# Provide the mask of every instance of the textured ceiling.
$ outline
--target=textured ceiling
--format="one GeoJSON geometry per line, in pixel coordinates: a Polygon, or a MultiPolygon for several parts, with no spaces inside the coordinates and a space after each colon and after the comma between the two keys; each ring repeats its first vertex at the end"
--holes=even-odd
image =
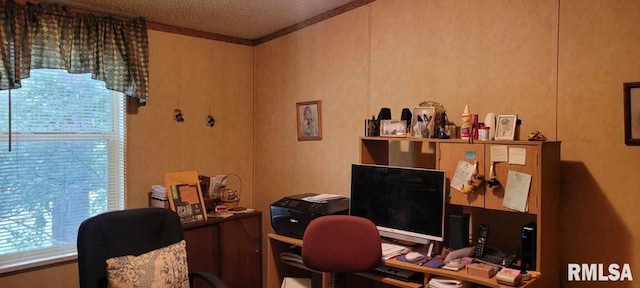
{"type": "Polygon", "coordinates": [[[303,21],[353,1],[354,0],[137,0],[42,0],[41,3],[56,3],[81,9],[128,17],[143,16],[147,21],[205,32],[245,39],[254,40],[303,21]]]}

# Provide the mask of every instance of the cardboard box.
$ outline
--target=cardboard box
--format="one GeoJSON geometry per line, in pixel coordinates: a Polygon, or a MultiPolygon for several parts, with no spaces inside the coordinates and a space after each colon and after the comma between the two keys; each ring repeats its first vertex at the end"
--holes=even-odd
{"type": "Polygon", "coordinates": [[[487,264],[479,263],[473,263],[466,266],[467,270],[467,274],[477,276],[489,278],[493,277],[496,273],[496,267],[487,264]]]}

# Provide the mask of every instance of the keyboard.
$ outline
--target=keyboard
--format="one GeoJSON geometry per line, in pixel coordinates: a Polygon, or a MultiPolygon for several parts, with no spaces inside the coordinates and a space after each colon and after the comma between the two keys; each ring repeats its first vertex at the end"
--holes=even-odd
{"type": "Polygon", "coordinates": [[[415,276],[419,274],[418,272],[403,269],[399,268],[391,267],[383,265],[380,265],[374,269],[374,273],[386,276],[403,281],[411,281],[415,276]]]}
{"type": "Polygon", "coordinates": [[[475,261],[483,263],[488,264],[504,267],[506,267],[512,264],[516,259],[517,258],[515,254],[508,254],[501,252],[492,252],[488,253],[484,256],[478,258],[474,258],[475,261]]]}

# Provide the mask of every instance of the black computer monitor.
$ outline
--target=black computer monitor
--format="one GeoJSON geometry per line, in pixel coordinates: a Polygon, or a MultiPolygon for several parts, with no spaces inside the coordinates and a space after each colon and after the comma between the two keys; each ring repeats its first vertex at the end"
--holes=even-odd
{"type": "Polygon", "coordinates": [[[415,243],[428,244],[430,240],[437,241],[443,241],[444,231],[446,184],[445,171],[417,168],[399,167],[379,165],[353,164],[351,179],[350,214],[366,218],[370,220],[377,226],[381,236],[415,243]]]}

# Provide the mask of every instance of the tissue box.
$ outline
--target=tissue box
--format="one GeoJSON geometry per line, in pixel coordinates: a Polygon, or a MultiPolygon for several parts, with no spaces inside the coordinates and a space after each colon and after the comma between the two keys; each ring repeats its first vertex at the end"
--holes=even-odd
{"type": "Polygon", "coordinates": [[[490,265],[479,263],[473,263],[466,266],[467,270],[467,274],[477,276],[489,278],[493,277],[496,273],[496,267],[490,265]]]}
{"type": "Polygon", "coordinates": [[[282,283],[281,288],[311,288],[311,279],[305,278],[301,278],[285,277],[282,283]]]}

